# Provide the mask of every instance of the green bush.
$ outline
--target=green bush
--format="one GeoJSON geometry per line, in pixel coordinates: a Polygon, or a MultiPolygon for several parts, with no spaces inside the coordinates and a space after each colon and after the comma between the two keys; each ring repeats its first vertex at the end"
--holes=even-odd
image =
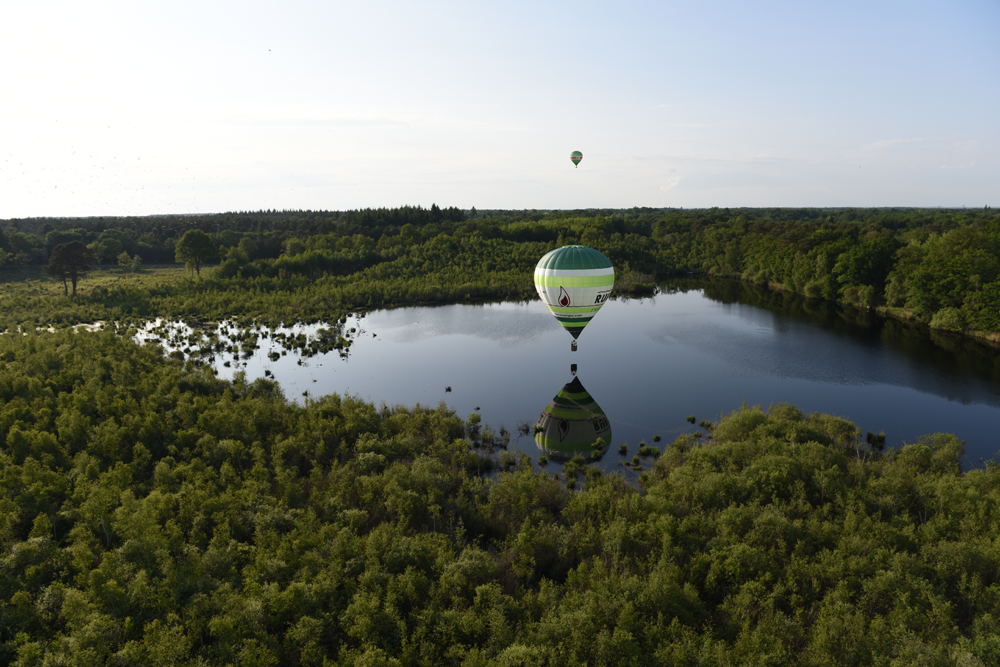
{"type": "Polygon", "coordinates": [[[958,308],[946,307],[936,312],[928,325],[933,329],[939,329],[947,331],[963,331],[965,328],[965,319],[962,310],[958,308]]]}

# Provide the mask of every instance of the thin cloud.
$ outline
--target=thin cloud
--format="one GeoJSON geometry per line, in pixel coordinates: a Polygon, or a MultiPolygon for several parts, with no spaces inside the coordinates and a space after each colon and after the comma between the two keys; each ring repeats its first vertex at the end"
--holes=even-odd
{"type": "Polygon", "coordinates": [[[396,117],[380,116],[346,116],[325,118],[308,116],[290,116],[284,117],[264,117],[256,118],[247,116],[235,117],[224,120],[223,124],[246,125],[264,127],[301,127],[327,129],[346,129],[370,127],[410,129],[414,128],[459,129],[483,131],[524,131],[523,126],[516,124],[443,117],[409,116],[396,117]]]}
{"type": "Polygon", "coordinates": [[[896,139],[882,140],[862,146],[862,150],[869,151],[886,149],[897,145],[923,142],[924,138],[907,138],[903,139],[896,139]]]}
{"type": "Polygon", "coordinates": [[[677,187],[681,179],[680,175],[668,179],[667,182],[660,186],[659,190],[663,192],[667,192],[677,187]]]}
{"type": "Polygon", "coordinates": [[[260,118],[239,117],[230,120],[232,124],[263,126],[289,126],[338,128],[404,126],[409,125],[411,121],[393,118],[379,117],[350,117],[328,118],[295,118],[291,117],[279,118],[260,118]]]}
{"type": "Polygon", "coordinates": [[[984,142],[984,137],[974,137],[965,139],[957,140],[952,144],[954,148],[965,151],[969,151],[978,150],[984,142]]]}
{"type": "Polygon", "coordinates": [[[659,162],[682,163],[699,167],[724,168],[769,165],[807,166],[841,166],[841,162],[822,157],[814,157],[800,158],[774,155],[771,150],[752,155],[711,156],[686,154],[651,154],[630,156],[631,159],[642,162],[659,162]]]}

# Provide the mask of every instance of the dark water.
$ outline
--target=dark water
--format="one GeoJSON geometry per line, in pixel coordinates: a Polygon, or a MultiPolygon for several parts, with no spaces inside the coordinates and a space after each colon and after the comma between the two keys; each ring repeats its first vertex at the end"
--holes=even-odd
{"type": "MultiPolygon", "coordinates": [[[[618,444],[628,442],[630,459],[641,439],[651,446],[653,435],[661,435],[660,448],[681,434],[700,430],[684,418],[715,420],[745,404],[793,403],[806,412],[824,412],[851,419],[862,431],[885,432],[888,445],[898,447],[928,433],[951,432],[966,440],[968,466],[995,456],[1000,448],[1000,351],[915,326],[726,281],[678,281],[662,285],[662,292],[651,299],[609,301],[580,337],[580,351],[570,352],[570,337],[539,302],[411,308],[374,312],[351,324],[361,329],[347,361],[331,355],[299,360],[293,353],[271,362],[266,345],[245,363],[250,378],[271,370],[291,399],[330,393],[353,394],[377,403],[435,406],[443,401],[463,417],[478,409],[485,423],[515,432],[518,422],[536,423],[548,404],[571,378],[570,363],[578,364],[578,379],[611,422],[611,448],[600,465],[611,470],[619,465],[618,444]]],[[[536,458],[541,454],[531,434],[511,443],[536,458]]],[[[225,375],[235,369],[218,367],[225,375]]]]}

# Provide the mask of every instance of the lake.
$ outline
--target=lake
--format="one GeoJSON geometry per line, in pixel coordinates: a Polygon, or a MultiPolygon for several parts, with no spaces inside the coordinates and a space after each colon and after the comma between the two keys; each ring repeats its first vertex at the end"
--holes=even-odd
{"type": "MultiPolygon", "coordinates": [[[[333,392],[356,395],[375,403],[435,406],[443,402],[463,417],[478,410],[484,423],[513,432],[511,448],[527,452],[535,461],[542,453],[531,434],[517,438],[518,423],[534,425],[556,395],[574,379],[569,366],[577,364],[576,379],[606,416],[611,448],[599,466],[619,470],[618,444],[627,443],[631,459],[641,439],[653,446],[653,435],[661,435],[660,449],[681,434],[704,431],[685,418],[713,421],[741,406],[790,402],[805,412],[825,412],[852,420],[863,432],[885,432],[888,446],[899,447],[929,433],[951,432],[966,441],[968,467],[995,456],[1000,448],[1000,352],[990,347],[908,324],[731,281],[690,279],[663,283],[654,298],[609,301],[580,337],[578,352],[570,351],[570,337],[539,301],[407,308],[372,312],[346,323],[357,330],[346,360],[335,352],[303,358],[292,352],[274,359],[268,338],[252,354],[216,356],[216,367],[224,378],[243,368],[251,378],[271,373],[291,399],[301,401],[333,392]]],[[[311,333],[319,327],[291,327],[286,333],[311,333]]]]}

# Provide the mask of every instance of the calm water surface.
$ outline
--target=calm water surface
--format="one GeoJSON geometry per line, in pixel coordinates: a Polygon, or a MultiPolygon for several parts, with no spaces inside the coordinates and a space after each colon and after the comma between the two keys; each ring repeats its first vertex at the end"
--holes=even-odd
{"type": "MultiPolygon", "coordinates": [[[[650,299],[608,302],[580,337],[580,351],[570,352],[570,338],[540,302],[408,308],[374,312],[348,323],[360,330],[346,361],[333,354],[303,359],[291,354],[271,362],[266,344],[244,363],[248,376],[257,377],[269,369],[291,399],[336,393],[356,395],[376,403],[437,406],[442,401],[463,417],[478,409],[485,423],[515,432],[518,422],[536,423],[542,410],[571,378],[570,363],[577,363],[579,379],[610,420],[613,446],[600,465],[611,470],[618,466],[617,445],[628,442],[631,458],[639,441],[662,435],[661,447],[681,434],[698,430],[685,417],[713,420],[746,404],[793,403],[805,412],[819,411],[846,417],[863,431],[886,432],[888,445],[898,447],[931,432],[952,432],[967,441],[967,465],[995,456],[1000,448],[1000,352],[917,327],[729,282],[680,281],[662,286],[664,291],[650,299]]],[[[512,444],[536,459],[540,453],[531,435],[512,444]]],[[[219,368],[221,375],[231,377],[235,368],[219,368]]]]}

